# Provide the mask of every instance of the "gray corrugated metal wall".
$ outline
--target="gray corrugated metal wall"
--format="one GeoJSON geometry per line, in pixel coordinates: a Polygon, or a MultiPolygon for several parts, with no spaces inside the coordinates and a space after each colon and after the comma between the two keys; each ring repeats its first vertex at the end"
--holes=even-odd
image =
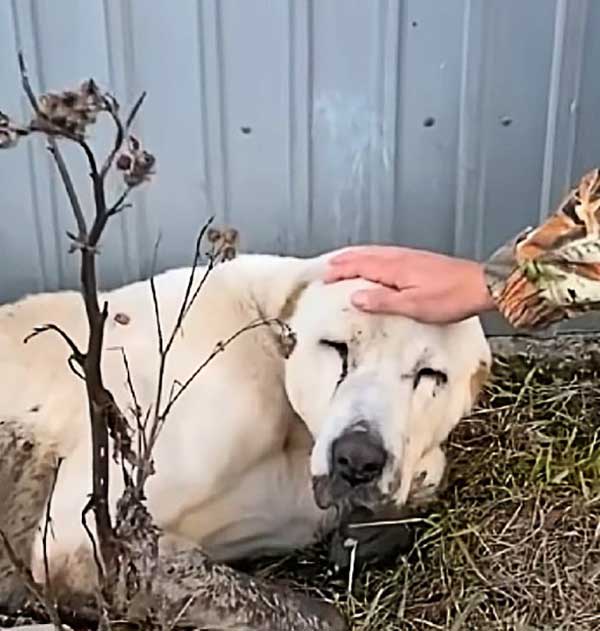
{"type": "MultiPolygon", "coordinates": [[[[15,50],[24,49],[35,84],[42,90],[69,85],[91,74],[128,104],[144,88],[149,94],[136,128],[159,159],[156,181],[135,197],[136,207],[115,221],[101,257],[103,284],[111,285],[147,274],[157,233],[162,232],[160,267],[187,263],[197,229],[210,213],[240,229],[245,250],[309,254],[357,241],[399,242],[482,258],[524,225],[536,223],[565,191],[569,183],[600,161],[600,84],[598,80],[600,3],[593,0],[154,0],[15,0],[0,2],[0,108],[18,115],[26,110],[19,89],[15,50]]],[[[41,140],[0,155],[0,253],[0,299],[8,300],[30,291],[76,285],[76,259],[68,255],[64,233],[73,220],[41,140]]],[[[85,185],[87,173],[79,160],[76,181],[85,185]]],[[[108,139],[103,129],[96,130],[98,143],[108,139]]]]}

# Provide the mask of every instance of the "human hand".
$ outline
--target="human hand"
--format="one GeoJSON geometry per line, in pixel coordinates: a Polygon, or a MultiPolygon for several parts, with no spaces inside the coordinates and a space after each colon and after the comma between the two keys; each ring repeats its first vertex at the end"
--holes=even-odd
{"type": "Polygon", "coordinates": [[[439,324],[455,322],[496,308],[487,288],[482,265],[474,261],[451,257],[423,250],[389,246],[358,246],[347,250],[331,259],[324,280],[328,283],[360,277],[379,284],[379,288],[357,291],[352,297],[353,306],[365,312],[396,314],[407,316],[422,322],[439,324]]]}

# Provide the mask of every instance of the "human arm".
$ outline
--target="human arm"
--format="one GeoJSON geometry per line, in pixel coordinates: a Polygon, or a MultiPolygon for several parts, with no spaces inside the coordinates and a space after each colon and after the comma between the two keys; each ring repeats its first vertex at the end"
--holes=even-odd
{"type": "Polygon", "coordinates": [[[361,277],[376,283],[379,287],[356,292],[352,297],[353,304],[360,310],[376,313],[402,314],[427,323],[454,322],[496,308],[486,285],[484,266],[477,262],[416,249],[386,246],[353,247],[332,259],[324,282],[361,277]]]}
{"type": "Polygon", "coordinates": [[[550,217],[537,228],[526,230],[500,248],[484,264],[414,249],[377,246],[351,248],[333,259],[326,273],[325,282],[360,277],[379,283],[379,288],[357,292],[352,299],[357,308],[371,312],[403,314],[424,322],[437,323],[453,322],[496,308],[512,326],[519,329],[542,329],[553,323],[594,310],[600,310],[600,170],[594,169],[585,175],[569,193],[550,217]]]}
{"type": "Polygon", "coordinates": [[[578,316],[586,312],[600,310],[600,170],[594,169],[586,174],[561,202],[555,212],[537,228],[524,231],[510,242],[497,250],[485,263],[484,270],[487,286],[495,304],[507,321],[516,328],[541,329],[557,322],[578,316]]]}

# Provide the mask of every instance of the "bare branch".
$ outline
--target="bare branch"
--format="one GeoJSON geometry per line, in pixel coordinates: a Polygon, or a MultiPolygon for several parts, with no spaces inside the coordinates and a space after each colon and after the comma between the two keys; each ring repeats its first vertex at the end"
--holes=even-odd
{"type": "Polygon", "coordinates": [[[59,149],[56,140],[50,136],[48,138],[49,147],[48,148],[53,157],[71,205],[78,228],[78,240],[83,243],[87,235],[87,227],[83,211],[72,180],[69,173],[65,162],[59,149]]]}
{"type": "MultiPolygon", "coordinates": [[[[49,141],[55,138],[62,138],[72,141],[82,148],[86,156],[90,170],[90,175],[93,181],[98,179],[99,175],[96,160],[93,151],[85,140],[81,137],[55,125],[45,117],[43,113],[38,110],[38,114],[39,118],[31,123],[28,128],[30,132],[37,132],[46,134],[49,141]]],[[[61,154],[57,144],[52,154],[56,153],[61,154]]],[[[99,191],[94,190],[95,196],[99,191]]]]}
{"type": "Polygon", "coordinates": [[[107,110],[114,122],[116,130],[116,136],[113,148],[107,157],[100,171],[100,177],[104,180],[124,142],[132,123],[140,108],[146,96],[145,90],[138,98],[126,120],[125,125],[121,122],[115,102],[112,100],[107,103],[107,110]]]}
{"type": "MultiPolygon", "coordinates": [[[[185,307],[182,320],[186,317],[188,313],[202,289],[209,275],[217,262],[231,257],[232,251],[235,255],[234,241],[230,241],[224,235],[220,235],[216,243],[211,236],[209,229],[214,217],[210,217],[205,225],[196,243],[196,247],[192,273],[193,275],[200,261],[200,245],[205,232],[212,244],[212,250],[209,256],[209,261],[204,276],[195,291],[193,295],[185,307]]],[[[234,240],[237,236],[237,231],[232,231],[234,240]]]]}
{"type": "Polygon", "coordinates": [[[216,262],[216,256],[211,256],[205,270],[203,277],[198,285],[191,298],[186,305],[182,315],[181,322],[182,324],[184,319],[195,302],[197,298],[202,290],[207,280],[209,275],[212,271],[215,266],[216,262]]]}
{"type": "MultiPolygon", "coordinates": [[[[142,409],[134,387],[132,375],[129,362],[125,348],[121,347],[113,347],[106,350],[115,350],[121,353],[126,374],[126,382],[133,404],[131,410],[135,419],[136,423],[137,451],[138,456],[135,459],[135,464],[139,467],[147,448],[146,431],[146,423],[142,421],[142,409]]],[[[129,474],[123,471],[124,476],[127,475],[126,484],[129,482],[129,474]]],[[[125,458],[121,458],[123,467],[125,458]]]]}
{"type": "MultiPolygon", "coordinates": [[[[91,149],[85,140],[80,139],[76,137],[68,136],[61,132],[61,134],[80,145],[80,147],[84,150],[90,169],[90,174],[94,183],[98,178],[98,169],[95,157],[91,149]]],[[[95,200],[97,195],[96,186],[94,186],[95,200]]]]}
{"type": "Polygon", "coordinates": [[[110,218],[116,215],[121,213],[123,211],[128,208],[130,208],[134,205],[130,203],[126,203],[116,207],[112,208],[107,211],[107,218],[110,218]]]}
{"type": "Polygon", "coordinates": [[[31,87],[27,69],[22,51],[18,51],[18,60],[21,78],[22,86],[24,91],[28,98],[30,103],[36,114],[40,115],[40,111],[38,103],[34,93],[31,87]]]}
{"type": "Polygon", "coordinates": [[[132,375],[128,358],[124,347],[121,346],[117,347],[113,347],[105,349],[108,351],[118,351],[121,353],[126,374],[126,381],[130,395],[132,399],[134,407],[133,409],[135,418],[138,419],[141,417],[141,407],[134,387],[132,375]]]}
{"type": "MultiPolygon", "coordinates": [[[[22,52],[18,52],[18,59],[22,85],[31,105],[35,112],[41,124],[43,121],[43,126],[30,125],[31,131],[40,131],[46,133],[48,136],[51,148],[51,152],[55,159],[60,155],[60,151],[55,141],[51,136],[54,135],[62,136],[78,144],[85,152],[90,168],[92,180],[94,181],[94,193],[96,201],[103,197],[103,190],[100,191],[95,182],[98,177],[98,170],[94,154],[89,146],[84,139],[79,136],[57,126],[50,121],[40,109],[39,104],[30,83],[28,72],[22,52]]],[[[61,166],[57,160],[57,165],[62,178],[61,166]]],[[[61,156],[62,165],[64,166],[64,161],[61,156]]],[[[80,206],[78,204],[80,214],[82,218],[80,206]]],[[[70,199],[72,195],[67,191],[70,199]]],[[[81,218],[78,218],[78,226],[81,218]]],[[[75,213],[75,205],[73,209],[75,213]]]]}
{"type": "Polygon", "coordinates": [[[49,323],[34,328],[33,332],[28,335],[24,338],[23,343],[26,344],[32,339],[43,333],[50,331],[53,331],[59,334],[69,347],[72,354],[72,358],[82,367],[85,359],[85,354],[81,352],[77,345],[67,333],[57,325],[49,323]]]}
{"type": "Polygon", "coordinates": [[[48,601],[42,589],[35,581],[29,567],[17,554],[8,538],[2,529],[0,529],[0,537],[9,558],[14,567],[27,589],[45,610],[52,623],[58,631],[63,631],[63,626],[56,607],[53,603],[48,601]]]}
{"type": "Polygon", "coordinates": [[[145,90],[138,98],[126,120],[125,128],[127,132],[129,131],[139,110],[145,99],[147,94],[145,90]]]}
{"type": "Polygon", "coordinates": [[[83,381],[85,381],[85,377],[84,373],[80,371],[81,365],[75,359],[72,354],[67,361],[68,365],[71,370],[75,375],[77,377],[83,381]]]}
{"type": "Polygon", "coordinates": [[[56,607],[56,603],[53,596],[50,573],[47,546],[49,529],[52,521],[51,514],[52,501],[54,494],[60,468],[64,459],[63,458],[59,458],[54,469],[54,474],[49,495],[48,501],[46,505],[46,509],[43,533],[42,542],[45,577],[46,582],[45,587],[45,598],[48,600],[56,607]]]}
{"type": "MultiPolygon", "coordinates": [[[[154,275],[160,242],[160,234],[155,244],[150,281],[151,293],[157,330],[159,362],[157,390],[153,408],[153,418],[148,437],[145,432],[146,424],[144,428],[143,451],[140,468],[138,469],[137,482],[138,489],[141,490],[152,468],[152,452],[165,420],[160,413],[162,404],[167,357],[188,312],[213,268],[216,260],[214,251],[210,257],[210,262],[198,287],[190,299],[194,285],[195,275],[201,256],[201,245],[207,231],[213,220],[212,216],[202,228],[196,240],[194,256],[188,282],[173,329],[166,344],[164,334],[154,275]]],[[[172,385],[169,394],[169,401],[174,395],[174,386],[172,385]]]]}
{"type": "Polygon", "coordinates": [[[216,356],[225,351],[228,346],[245,333],[260,327],[269,326],[275,324],[284,328],[288,326],[276,317],[269,319],[262,319],[252,322],[238,330],[225,340],[217,343],[214,349],[208,356],[183,383],[181,387],[170,400],[164,410],[160,413],[160,417],[165,420],[175,403],[193,382],[197,377],[216,356]]]}
{"type": "Polygon", "coordinates": [[[129,204],[124,203],[132,189],[133,188],[128,186],[114,203],[107,211],[107,216],[110,217],[122,211],[125,207],[132,206],[129,204]]]}
{"type": "Polygon", "coordinates": [[[100,178],[104,180],[113,163],[115,158],[121,147],[125,138],[125,131],[121,122],[114,99],[107,99],[107,110],[111,117],[115,125],[116,131],[116,136],[113,148],[107,157],[100,171],[100,178]]]}
{"type": "Polygon", "coordinates": [[[209,218],[202,228],[196,240],[194,256],[192,266],[183,300],[180,307],[176,322],[167,345],[167,352],[171,347],[176,336],[190,308],[194,302],[214,265],[214,257],[210,257],[209,264],[202,280],[190,300],[190,296],[194,283],[196,270],[200,262],[201,252],[201,245],[204,239],[206,233],[214,220],[214,216],[209,218]]]}
{"type": "MultiPolygon", "coordinates": [[[[196,375],[191,378],[190,383],[174,383],[170,386],[167,402],[163,411],[163,395],[167,358],[177,336],[182,330],[184,320],[195,302],[216,264],[221,260],[231,256],[235,249],[234,243],[237,238],[237,230],[218,231],[209,229],[215,217],[211,217],[201,229],[196,241],[192,265],[184,294],[174,325],[166,342],[160,311],[160,306],[154,276],[160,238],[156,242],[154,250],[150,286],[156,323],[158,343],[159,364],[156,397],[150,411],[152,418],[148,436],[145,431],[146,425],[144,423],[144,442],[138,440],[138,450],[144,449],[140,459],[140,467],[137,473],[137,485],[140,492],[152,468],[152,452],[172,406],[194,379],[196,375]],[[196,284],[196,272],[201,260],[202,241],[208,235],[212,250],[208,254],[208,261],[201,279],[196,284]]],[[[229,344],[236,336],[224,343],[229,344]]],[[[253,323],[250,328],[257,326],[253,323]]],[[[215,354],[207,362],[211,361],[215,354]]]]}
{"type": "Polygon", "coordinates": [[[85,530],[92,547],[94,561],[95,561],[97,571],[101,584],[104,578],[104,569],[100,557],[97,543],[95,538],[87,523],[87,513],[94,509],[94,501],[93,497],[90,497],[81,514],[81,521],[82,525],[85,530]]]}
{"type": "MultiPolygon", "coordinates": [[[[154,275],[150,283],[158,332],[160,365],[156,400],[143,419],[125,350],[121,348],[138,431],[138,458],[129,459],[138,481],[133,485],[125,463],[131,453],[129,427],[112,394],[104,385],[101,364],[108,304],[100,304],[96,270],[98,247],[108,220],[128,206],[126,202],[130,189],[148,180],[153,173],[155,158],[129,130],[145,98],[145,92],[138,98],[124,124],[120,118],[118,102],[109,94],[100,92],[93,80],[83,83],[80,92],[67,91],[60,94],[45,94],[38,100],[31,86],[23,55],[18,53],[23,88],[36,115],[26,131],[44,133],[71,205],[79,234],[68,234],[81,257],[80,280],[88,327],[85,353],[59,326],[48,324],[37,328],[24,341],[50,330],[57,332],[70,347],[69,366],[85,381],[92,443],[92,491],[80,519],[90,539],[100,584],[99,605],[100,629],[109,628],[109,613],[129,611],[130,599],[141,593],[145,597],[163,596],[178,613],[173,625],[191,616],[201,621],[206,619],[206,604],[188,596],[200,589],[235,591],[236,595],[226,613],[231,620],[230,613],[253,608],[266,597],[264,611],[266,617],[285,623],[268,625],[274,628],[282,628],[291,620],[289,612],[277,595],[257,584],[240,583],[235,576],[206,562],[204,554],[197,550],[187,557],[183,566],[159,559],[158,530],[144,504],[143,484],[153,468],[152,453],[157,438],[172,408],[207,365],[245,332],[270,324],[285,325],[276,319],[253,321],[220,343],[183,383],[175,382],[169,391],[167,404],[162,404],[167,356],[188,314],[216,263],[235,256],[235,230],[226,231],[222,239],[209,237],[212,248],[203,277],[198,281],[195,274],[201,258],[201,244],[212,219],[204,227],[197,239],[192,269],[184,297],[169,337],[165,339],[154,275]],[[94,201],[93,213],[88,214],[90,227],[59,147],[58,139],[74,141],[83,149],[89,165],[94,201]],[[116,131],[113,146],[100,169],[95,155],[85,138],[85,131],[101,111],[112,116],[116,131]],[[126,481],[125,492],[117,504],[114,529],[109,508],[109,455],[110,437],[114,440],[126,481]],[[105,179],[125,141],[129,147],[116,164],[128,187],[110,207],[106,204],[105,179]],[[95,534],[87,525],[87,512],[95,512],[95,534]],[[201,573],[197,581],[189,572],[190,562],[201,573]],[[213,581],[220,571],[220,582],[213,581]],[[251,593],[245,602],[245,590],[251,593]],[[150,426],[150,439],[145,431],[150,426]]],[[[25,567],[10,547],[9,554],[17,567],[23,569],[28,589],[49,609],[48,613],[60,629],[60,619],[25,567]]],[[[309,611],[313,624],[307,625],[302,606],[298,605],[294,629],[316,629],[316,615],[309,611]]],[[[49,577],[46,543],[51,526],[51,509],[48,501],[44,533],[44,564],[49,577]]],[[[157,618],[151,605],[142,615],[157,618]]],[[[0,532],[8,550],[11,543],[0,532]]],[[[245,620],[243,611],[235,620],[245,620]]],[[[244,621],[236,626],[250,627],[244,621]]],[[[10,133],[6,142],[13,142],[10,133]]],[[[13,135],[18,132],[7,127],[13,135]]]]}
{"type": "MultiPolygon", "coordinates": [[[[70,346],[73,360],[82,367],[88,396],[88,409],[92,432],[93,472],[93,488],[90,502],[94,509],[100,550],[110,578],[117,576],[117,563],[114,536],[108,504],[109,465],[108,461],[109,431],[113,432],[124,448],[128,447],[121,422],[122,416],[112,396],[104,387],[101,371],[101,360],[105,324],[108,314],[108,307],[106,302],[101,311],[98,299],[95,256],[98,243],[108,220],[103,179],[99,174],[95,156],[83,136],[57,126],[42,110],[31,87],[23,55],[19,53],[19,64],[23,87],[37,116],[35,130],[48,134],[51,149],[70,200],[80,235],[77,244],[81,252],[81,291],[84,301],[88,323],[88,341],[87,350],[84,354],[65,332],[55,325],[40,326],[26,340],[46,330],[53,330],[59,333],[70,346]],[[53,135],[75,141],[84,151],[88,161],[92,181],[95,217],[90,231],[84,230],[85,220],[65,164],[53,135]]],[[[99,577],[104,588],[104,572],[99,577]]],[[[111,102],[112,110],[116,110],[116,104],[111,102]]],[[[106,100],[105,109],[110,104],[106,100]]]]}
{"type": "Polygon", "coordinates": [[[162,325],[160,313],[160,308],[156,288],[155,281],[155,277],[151,275],[150,280],[150,285],[156,324],[157,326],[157,330],[159,349],[159,354],[162,356],[164,353],[164,341],[162,325]]]}

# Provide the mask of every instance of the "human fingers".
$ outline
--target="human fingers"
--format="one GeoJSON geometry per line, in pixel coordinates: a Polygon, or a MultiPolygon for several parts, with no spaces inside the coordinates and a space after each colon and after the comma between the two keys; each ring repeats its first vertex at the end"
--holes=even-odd
{"type": "Polygon", "coordinates": [[[405,282],[406,279],[396,277],[395,268],[387,264],[380,259],[370,256],[366,256],[348,260],[344,263],[334,266],[327,267],[324,273],[323,277],[325,284],[343,280],[360,278],[387,286],[403,287],[409,284],[405,282]]]}
{"type": "Polygon", "coordinates": [[[418,319],[418,306],[411,294],[410,290],[397,290],[385,287],[375,289],[361,290],[354,293],[351,298],[352,303],[356,308],[369,313],[376,313],[402,315],[418,319]]]}
{"type": "Polygon", "coordinates": [[[326,268],[322,279],[325,284],[329,284],[344,280],[359,278],[360,275],[353,266],[345,265],[339,265],[337,266],[330,266],[326,268]]]}
{"type": "Polygon", "coordinates": [[[355,257],[360,255],[369,250],[369,246],[350,246],[345,248],[340,252],[333,256],[328,259],[328,264],[333,265],[342,264],[355,257]]]}
{"type": "Polygon", "coordinates": [[[358,259],[363,259],[367,257],[384,258],[396,258],[404,254],[405,248],[397,246],[360,245],[362,246],[352,246],[346,249],[329,259],[328,263],[331,265],[340,265],[358,259]]]}

